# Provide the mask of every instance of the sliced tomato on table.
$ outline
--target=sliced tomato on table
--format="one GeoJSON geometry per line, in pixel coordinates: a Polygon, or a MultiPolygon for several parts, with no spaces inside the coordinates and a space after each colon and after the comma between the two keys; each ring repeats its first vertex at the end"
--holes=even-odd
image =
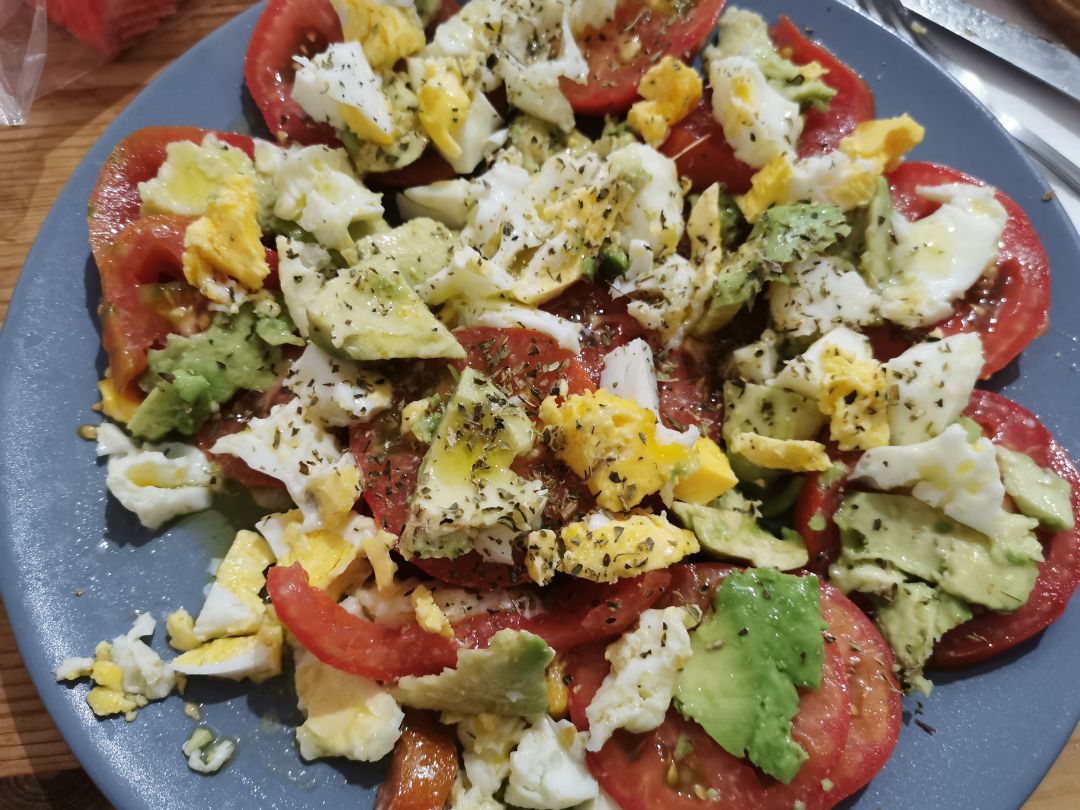
{"type": "MultiPolygon", "coordinates": [[[[822,784],[841,759],[851,723],[845,660],[836,643],[827,643],[820,688],[801,691],[800,707],[792,723],[792,736],[810,756],[790,785],[767,778],[746,760],[734,757],[720,747],[698,724],[685,719],[672,707],[659,728],[641,735],[618,731],[599,752],[586,755],[589,768],[606,792],[625,810],[649,810],[660,807],[676,810],[728,806],[758,810],[790,808],[800,801],[808,809],[827,807],[831,801],[822,784]],[[673,756],[681,737],[689,741],[692,752],[677,762],[673,756]],[[713,789],[720,795],[710,801],[706,791],[713,789]]],[[[602,643],[580,647],[567,657],[567,672],[570,676],[569,705],[572,719],[579,728],[588,728],[585,711],[609,669],[602,643]]],[[[691,603],[710,607],[713,592],[732,566],[691,564],[672,567],[672,589],[656,605],[691,603]]]]}
{"type": "Polygon", "coordinates": [[[614,18],[598,29],[590,28],[577,39],[589,66],[588,80],[580,84],[564,78],[560,83],[561,90],[577,114],[600,115],[619,113],[629,108],[637,97],[637,88],[643,75],[664,55],[672,55],[686,62],[692,61],[708,40],[724,6],[724,0],[684,0],[663,4],[641,0],[619,0],[614,18]]]}
{"type": "Polygon", "coordinates": [[[200,143],[209,134],[213,134],[223,141],[241,149],[251,157],[254,152],[254,141],[250,136],[182,126],[169,127],[148,127],[134,132],[118,143],[104,163],[88,203],[88,225],[91,248],[100,268],[103,263],[106,251],[128,224],[140,216],[141,200],[138,185],[155,177],[166,159],[168,144],[179,141],[189,141],[200,143]]]}
{"type": "Polygon", "coordinates": [[[378,790],[374,810],[430,810],[444,807],[449,799],[459,767],[456,738],[452,726],[442,724],[434,713],[409,709],[405,713],[400,737],[394,747],[388,774],[378,790]]]}
{"type": "Polygon", "coordinates": [[[875,108],[873,95],[866,83],[858,74],[830,51],[807,37],[787,16],[781,16],[779,23],[770,31],[775,46],[798,66],[816,62],[827,69],[821,80],[836,91],[825,111],[811,109],[806,111],[803,130],[798,145],[800,158],[834,151],[842,139],[853,132],[859,123],[873,118],[875,108]]]}
{"type": "MultiPolygon", "coordinates": [[[[1051,286],[1048,256],[1041,241],[1027,216],[1016,202],[999,189],[996,198],[1008,215],[996,266],[974,285],[965,297],[957,301],[952,315],[929,330],[939,329],[947,335],[962,332],[977,332],[982,338],[985,361],[982,373],[984,380],[1007,365],[1035,338],[1047,330],[1051,286]]],[[[952,168],[924,162],[905,162],[888,176],[895,208],[909,220],[917,220],[932,214],[941,205],[918,195],[918,187],[957,183],[984,185],[981,181],[952,168]]]]}
{"type": "Polygon", "coordinates": [[[385,627],[348,612],[324,591],[311,586],[306,572],[299,563],[288,566],[273,566],[267,574],[267,589],[280,621],[294,634],[303,646],[324,663],[347,672],[381,680],[395,680],[404,676],[436,673],[447,667],[455,667],[458,648],[485,648],[493,635],[501,629],[525,630],[540,636],[559,652],[620,634],[665,593],[671,578],[667,572],[657,571],[608,585],[565,579],[551,588],[546,608],[528,616],[515,610],[492,611],[473,616],[453,626],[457,638],[453,640],[431,634],[412,621],[399,628],[385,627]]]}
{"type": "Polygon", "coordinates": [[[994,443],[1028,455],[1039,465],[1050,469],[1070,483],[1072,490],[1072,508],[1077,528],[1057,533],[1039,532],[1044,548],[1045,561],[1039,564],[1039,575],[1027,602],[1017,610],[1008,614],[985,612],[946,634],[936,646],[932,663],[936,667],[957,668],[980,662],[1009,649],[1034,636],[1062,615],[1080,580],[1080,474],[1064,449],[1033,414],[1005,397],[976,389],[964,413],[982,426],[986,436],[994,443]]]}
{"type": "Polygon", "coordinates": [[[245,56],[244,69],[245,84],[273,137],[282,142],[339,146],[340,142],[333,128],[327,124],[313,121],[291,95],[296,69],[293,56],[311,57],[326,50],[331,43],[343,41],[340,19],[329,0],[270,0],[257,21],[245,56]]]}

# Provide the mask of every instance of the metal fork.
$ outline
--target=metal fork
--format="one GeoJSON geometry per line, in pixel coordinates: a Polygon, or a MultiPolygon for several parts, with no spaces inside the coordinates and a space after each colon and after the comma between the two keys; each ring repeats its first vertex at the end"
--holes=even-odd
{"type": "Polygon", "coordinates": [[[1080,168],[1049,143],[1023,125],[1009,114],[997,108],[992,104],[986,87],[978,76],[949,57],[937,44],[920,23],[915,22],[905,7],[897,0],[855,0],[861,11],[868,17],[882,25],[891,29],[908,42],[922,49],[926,54],[964,86],[1032,156],[1076,193],[1080,195],[1080,168]]]}

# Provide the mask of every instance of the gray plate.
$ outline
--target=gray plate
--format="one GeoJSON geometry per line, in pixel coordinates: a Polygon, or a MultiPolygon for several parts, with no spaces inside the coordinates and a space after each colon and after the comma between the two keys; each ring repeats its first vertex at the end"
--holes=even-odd
{"type": "MultiPolygon", "coordinates": [[[[242,57],[258,11],[254,8],[213,34],[170,67],[118,117],[72,175],[39,233],[16,290],[0,342],[0,583],[22,654],[52,716],[88,772],[116,806],[135,808],[227,807],[369,807],[383,769],[347,763],[302,764],[294,749],[288,725],[298,717],[289,685],[240,686],[192,682],[189,698],[204,703],[207,722],[241,742],[237,758],[214,778],[189,773],[179,749],[192,727],[177,696],[145,708],[134,723],[96,719],[85,704],[86,685],[57,686],[50,672],[65,656],[90,654],[97,641],[127,631],[135,610],[152,611],[159,619],[178,606],[199,609],[208,560],[221,554],[243,519],[235,509],[189,517],[155,538],[106,495],[104,472],[95,460],[93,445],[76,438],[77,425],[95,421],[96,381],[104,366],[94,310],[101,291],[86,243],[85,206],[100,166],[114,144],[129,132],[148,125],[181,124],[245,130],[242,57]]],[[[1080,455],[1080,425],[1071,416],[1080,387],[1080,328],[1070,310],[1080,298],[1080,243],[1058,204],[1041,201],[1046,187],[1002,131],[970,97],[916,52],[836,2],[756,0],[744,3],[772,18],[794,7],[798,22],[864,74],[876,92],[881,117],[908,111],[929,128],[929,137],[914,157],[951,164],[1002,187],[1027,210],[1047,246],[1055,271],[1052,329],[997,380],[1009,395],[1035,411],[1075,455],[1080,455]]],[[[904,730],[895,756],[854,807],[1011,808],[1019,806],[1039,783],[1078,721],[1080,695],[1074,686],[1080,666],[1080,609],[1074,604],[1062,621],[1014,653],[957,677],[941,677],[922,718],[938,730],[932,737],[912,725],[904,730]]],[[[160,630],[153,644],[162,654],[168,651],[160,630]]]]}

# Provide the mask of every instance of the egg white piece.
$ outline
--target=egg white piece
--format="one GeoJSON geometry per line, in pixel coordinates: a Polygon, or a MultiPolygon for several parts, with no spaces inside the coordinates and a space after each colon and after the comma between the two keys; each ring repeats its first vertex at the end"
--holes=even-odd
{"type": "Polygon", "coordinates": [[[905,445],[925,441],[939,434],[959,417],[966,406],[984,363],[981,338],[975,333],[959,333],[939,341],[916,344],[884,365],[890,389],[888,397],[888,414],[892,444],[905,445]]]}
{"type": "Polygon", "coordinates": [[[825,155],[813,156],[795,161],[791,164],[792,174],[786,199],[788,202],[805,201],[821,204],[836,205],[846,212],[868,203],[867,195],[872,192],[874,179],[881,174],[881,165],[872,160],[863,158],[853,158],[838,150],[825,155]]]}
{"type": "Polygon", "coordinates": [[[439,305],[457,296],[467,300],[474,300],[498,297],[513,290],[517,280],[494,261],[485,259],[476,249],[466,246],[455,251],[448,266],[422,282],[415,290],[420,298],[429,305],[439,305]]]}
{"type": "Polygon", "coordinates": [[[803,128],[799,105],[787,99],[770,85],[756,62],[744,56],[733,56],[712,61],[709,66],[709,79],[713,90],[712,99],[714,117],[723,127],[725,137],[734,148],[735,154],[740,160],[755,168],[760,168],[779,155],[792,155],[803,128]]]}
{"type": "Polygon", "coordinates": [[[834,348],[855,360],[872,360],[873,354],[869,340],[866,336],[847,327],[842,326],[831,330],[817,340],[800,355],[788,361],[770,383],[775,386],[801,394],[806,397],[815,398],[819,396],[824,373],[822,366],[823,357],[827,349],[834,348]]]}
{"type": "Polygon", "coordinates": [[[507,141],[508,130],[504,128],[502,119],[484,93],[478,91],[471,101],[462,129],[460,138],[461,154],[455,157],[444,156],[457,174],[469,174],[480,164],[483,159],[497,150],[507,141]]]}
{"type": "Polygon", "coordinates": [[[895,272],[883,288],[882,314],[891,321],[910,328],[932,325],[951,314],[953,302],[964,295],[997,258],[1000,242],[1008,216],[1003,206],[996,200],[994,188],[965,184],[948,184],[915,189],[922,198],[942,203],[941,207],[929,216],[915,222],[908,222],[900,215],[893,218],[897,242],[893,252],[895,272]]]}
{"type": "Polygon", "coordinates": [[[373,680],[338,670],[319,661],[307,651],[297,650],[295,680],[299,707],[306,717],[305,722],[296,729],[296,740],[302,757],[308,761],[325,757],[340,756],[359,761],[377,761],[391,752],[400,735],[400,727],[404,714],[390,692],[373,680]]]}
{"type": "Polygon", "coordinates": [[[641,614],[636,628],[608,646],[604,656],[613,665],[586,710],[590,731],[586,751],[599,751],[618,728],[626,729],[634,733],[642,733],[656,728],[663,722],[672,699],[678,675],[690,659],[692,652],[687,626],[692,626],[690,615],[683,607],[674,606],[663,609],[648,609],[641,614]]]}
{"type": "Polygon", "coordinates": [[[194,635],[201,640],[254,632],[262,620],[266,610],[258,599],[249,594],[239,594],[219,581],[214,581],[210,586],[194,626],[194,635]]]}
{"type": "Polygon", "coordinates": [[[260,682],[281,673],[281,634],[279,629],[276,633],[261,632],[255,635],[216,639],[175,658],[172,663],[175,671],[187,676],[203,676],[239,681],[245,679],[260,682]]]}
{"type": "Polygon", "coordinates": [[[422,217],[434,219],[453,229],[462,229],[466,225],[475,202],[472,195],[473,182],[464,178],[456,178],[451,180],[438,181],[428,185],[411,187],[398,194],[396,199],[400,215],[406,220],[422,217]]]}
{"type": "Polygon", "coordinates": [[[518,807],[557,810],[572,807],[597,797],[599,790],[598,784],[589,772],[584,761],[585,748],[584,737],[568,720],[556,721],[546,714],[533,719],[510,757],[511,766],[504,800],[518,807]]]}
{"type": "Polygon", "coordinates": [[[212,488],[216,482],[215,468],[198,448],[184,444],[137,445],[112,423],[103,423],[98,428],[97,456],[108,456],[106,484],[108,489],[125,508],[134,513],[146,528],[158,529],[173,518],[210,508],[212,501],[212,488]]]}
{"type": "Polygon", "coordinates": [[[314,491],[322,481],[356,464],[351,452],[341,450],[335,437],[328,433],[318,424],[307,418],[299,401],[294,400],[273,407],[267,417],[252,419],[244,430],[220,438],[210,450],[214,453],[228,453],[239,457],[252,468],[283,481],[290,496],[304,514],[303,529],[307,531],[322,527],[322,521],[314,491]]]}
{"type": "Polygon", "coordinates": [[[777,344],[778,336],[771,330],[765,330],[758,340],[734,350],[731,356],[733,368],[743,381],[759,384],[768,383],[776,377],[781,360],[777,344]]]}
{"type": "Polygon", "coordinates": [[[511,771],[510,756],[525,730],[525,719],[515,716],[475,715],[463,718],[457,724],[457,737],[461,744],[463,768],[454,787],[452,807],[456,810],[496,810],[504,806],[494,798],[511,771]]]}
{"type": "Polygon", "coordinates": [[[308,338],[309,328],[306,305],[325,282],[323,271],[330,267],[331,261],[328,251],[320,245],[298,241],[278,235],[276,242],[276,247],[279,258],[279,276],[283,297],[290,317],[302,336],[308,338]]]}
{"type": "Polygon", "coordinates": [[[632,143],[611,152],[607,160],[611,173],[627,179],[644,177],[624,217],[620,220],[617,235],[621,247],[628,251],[633,240],[643,240],[649,244],[656,259],[661,259],[674,253],[684,233],[683,207],[684,199],[675,162],[655,149],[640,143],[632,143]]]}
{"type": "Polygon", "coordinates": [[[531,307],[497,299],[478,301],[463,300],[455,302],[453,312],[457,319],[459,326],[483,326],[505,328],[522,328],[531,329],[549,335],[562,347],[576,354],[580,353],[581,345],[580,341],[583,329],[581,325],[547,312],[531,307]]]}
{"type": "Polygon", "coordinates": [[[292,96],[314,120],[328,123],[339,129],[347,128],[338,106],[343,104],[354,109],[388,139],[394,135],[394,125],[389,102],[383,91],[381,79],[373,72],[359,41],[331,43],[325,51],[309,59],[301,56],[293,56],[294,61],[301,66],[295,73],[292,96]]]}
{"type": "Polygon", "coordinates": [[[391,405],[392,386],[386,378],[374,372],[362,368],[355,362],[331,356],[314,343],[309,343],[302,354],[292,365],[283,385],[299,398],[307,414],[327,426],[344,427],[356,422],[367,422],[391,405]]]}
{"type": "Polygon", "coordinates": [[[986,437],[970,443],[963,427],[953,423],[935,438],[913,445],[874,448],[863,453],[852,472],[851,479],[868,481],[877,488],[887,490],[913,485],[912,495],[931,506],[939,508],[952,518],[992,538],[999,532],[1007,514],[1002,506],[1005,492],[993,444],[986,437]]]}
{"type": "Polygon", "coordinates": [[[170,694],[175,685],[175,670],[140,638],[153,634],[155,622],[149,614],[142,614],[136,620],[131,630],[127,634],[113,638],[110,658],[122,670],[122,688],[125,693],[142,695],[151,700],[159,700],[170,694]]]}
{"type": "Polygon", "coordinates": [[[863,326],[872,324],[880,320],[880,300],[876,291],[869,287],[860,273],[844,260],[832,257],[816,257],[793,265],[789,270],[791,278],[789,282],[771,282],[767,292],[772,320],[777,329],[795,336],[807,336],[822,334],[840,326],[863,326]]]}
{"type": "Polygon", "coordinates": [[[143,204],[143,212],[169,214],[197,218],[205,214],[209,200],[228,178],[236,174],[242,174],[252,178],[259,185],[252,159],[241,149],[221,140],[211,132],[200,143],[184,140],[173,141],[166,146],[166,158],[154,177],[137,185],[143,204]]]}
{"type": "Polygon", "coordinates": [[[276,194],[273,211],[276,216],[296,223],[309,232],[325,247],[341,250],[350,248],[355,243],[348,230],[351,223],[381,218],[383,211],[381,196],[366,188],[355,173],[347,153],[342,149],[333,149],[320,145],[289,149],[284,149],[271,144],[259,144],[256,153],[256,166],[260,173],[272,179],[276,194]]]}

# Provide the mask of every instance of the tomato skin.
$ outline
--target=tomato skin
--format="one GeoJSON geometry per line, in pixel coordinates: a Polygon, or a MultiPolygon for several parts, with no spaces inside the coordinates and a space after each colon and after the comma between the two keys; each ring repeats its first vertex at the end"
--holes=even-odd
{"type": "Polygon", "coordinates": [[[755,170],[735,156],[734,149],[726,139],[722,126],[714,119],[710,90],[706,90],[699,102],[684,119],[674,126],[659,151],[675,160],[679,175],[691,178],[693,192],[702,192],[714,183],[722,183],[731,194],[743,194],[749,191],[755,170]]]}
{"type": "Polygon", "coordinates": [[[834,787],[827,795],[828,802],[834,804],[856,792],[869,783],[890,758],[898,740],[902,724],[901,690],[893,672],[894,658],[891,648],[871,620],[837,588],[823,581],[821,585],[822,595],[822,613],[836,641],[834,645],[844,661],[844,668],[848,676],[848,692],[851,703],[851,726],[840,760],[829,775],[834,787]]]}
{"type": "Polygon", "coordinates": [[[259,109],[274,139],[283,143],[294,142],[306,145],[317,144],[341,146],[333,127],[312,121],[291,95],[295,70],[292,59],[294,55],[312,56],[325,50],[329,44],[342,41],[343,37],[339,18],[329,0],[270,0],[255,25],[244,61],[244,79],[246,87],[259,109]]]}
{"type": "Polygon", "coordinates": [[[667,427],[681,431],[696,425],[703,435],[711,437],[718,442],[721,438],[722,418],[722,402],[710,394],[708,382],[699,371],[697,362],[689,352],[680,349],[669,353],[658,364],[658,386],[661,420],[667,427]]]}
{"type": "MultiPolygon", "coordinates": [[[[981,376],[985,380],[1015,359],[1032,340],[1045,332],[1048,327],[1051,282],[1048,256],[1031,222],[1018,204],[999,189],[995,197],[1008,213],[995,274],[989,278],[985,277],[955,304],[953,315],[927,330],[939,329],[947,335],[963,332],[978,332],[983,342],[985,361],[981,376]]],[[[985,185],[982,181],[951,168],[931,163],[905,162],[888,176],[895,209],[912,221],[932,214],[941,205],[918,196],[917,187],[956,183],[985,185]]]]}
{"type": "Polygon", "coordinates": [[[833,462],[844,466],[846,471],[826,484],[825,475],[832,477],[831,471],[808,473],[796,502],[793,515],[793,526],[805,542],[809,558],[807,569],[824,576],[840,552],[840,538],[833,516],[839,507],[844,495],[847,480],[860,454],[856,452],[829,452],[833,462]],[[819,517],[825,524],[821,529],[811,528],[811,522],[819,517]]]}
{"type": "Polygon", "coordinates": [[[828,110],[822,111],[811,109],[806,111],[803,131],[798,144],[798,155],[802,157],[824,154],[836,150],[841,140],[852,132],[860,123],[874,118],[875,105],[872,93],[864,80],[833,53],[811,40],[786,16],[781,16],[779,23],[770,31],[774,44],[797,65],[803,65],[816,61],[828,70],[821,80],[838,92],[830,101],[828,110]]]}
{"type": "Polygon", "coordinates": [[[168,144],[178,141],[189,141],[200,143],[209,133],[242,150],[252,158],[254,153],[254,140],[249,136],[190,127],[147,127],[134,132],[118,143],[103,165],[88,203],[88,225],[91,248],[99,267],[103,265],[109,248],[126,226],[140,216],[141,200],[137,184],[155,178],[166,158],[168,144]]]}
{"type": "Polygon", "coordinates": [[[443,807],[449,798],[459,767],[454,727],[440,723],[434,713],[408,709],[402,725],[402,734],[394,748],[389,771],[377,794],[374,810],[430,810],[443,807]]]}
{"type": "MultiPolygon", "coordinates": [[[[718,790],[723,806],[760,809],[789,808],[799,799],[808,808],[824,808],[830,803],[821,785],[841,757],[851,722],[844,661],[835,643],[826,643],[821,688],[801,691],[800,709],[793,722],[792,736],[811,755],[789,786],[763,776],[747,761],[735,758],[719,747],[698,724],[685,719],[672,707],[661,727],[638,736],[619,730],[599,752],[586,755],[589,768],[606,792],[625,810],[651,810],[658,807],[687,810],[717,806],[715,802],[700,799],[689,789],[693,783],[718,790]],[[668,786],[667,777],[672,751],[683,734],[689,739],[694,752],[683,761],[690,780],[681,775],[676,790],[668,786]]],[[[571,677],[569,704],[571,717],[580,730],[588,727],[585,710],[609,669],[602,644],[583,646],[568,656],[567,671],[571,677]]],[[[673,601],[682,587],[695,604],[705,597],[711,605],[711,594],[733,566],[692,564],[672,567],[673,589],[657,606],[673,601]]]]}
{"type": "Polygon", "coordinates": [[[661,55],[671,55],[690,63],[707,41],[724,7],[724,0],[697,0],[683,18],[676,14],[662,15],[654,10],[646,0],[619,0],[614,19],[599,29],[588,29],[578,42],[589,65],[589,78],[581,84],[562,78],[560,88],[576,113],[584,115],[602,115],[620,113],[629,108],[637,97],[637,87],[641,78],[661,55]],[[621,58],[620,50],[630,31],[639,43],[647,43],[633,59],[626,61],[621,58]]]}
{"type": "Polygon", "coordinates": [[[1012,614],[984,613],[947,633],[935,647],[932,665],[942,668],[958,668],[978,663],[1012,648],[1035,635],[1061,616],[1080,580],[1080,474],[1064,449],[1033,414],[1005,397],[987,391],[975,390],[964,413],[983,427],[985,435],[994,443],[1030,455],[1037,464],[1050,469],[1069,482],[1072,488],[1072,510],[1078,526],[1072,530],[1054,534],[1040,529],[1046,560],[1039,564],[1040,573],[1027,602],[1012,614]]]}
{"type": "Polygon", "coordinates": [[[385,412],[369,422],[356,424],[349,428],[350,447],[363,476],[364,487],[363,498],[377,523],[388,532],[400,535],[404,527],[408,511],[408,502],[414,489],[423,455],[421,451],[401,437],[399,427],[399,413],[385,412]]]}

